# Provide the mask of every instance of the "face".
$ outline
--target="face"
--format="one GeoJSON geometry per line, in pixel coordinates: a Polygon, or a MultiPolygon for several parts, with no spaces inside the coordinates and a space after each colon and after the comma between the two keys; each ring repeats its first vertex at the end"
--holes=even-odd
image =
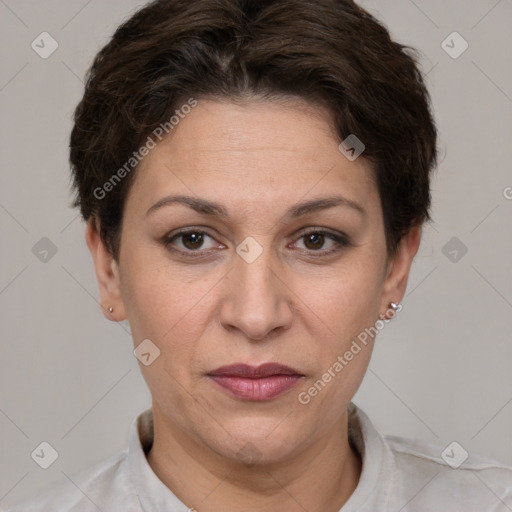
{"type": "Polygon", "coordinates": [[[418,229],[403,238],[395,258],[387,258],[383,219],[378,192],[370,164],[361,157],[351,162],[340,151],[327,112],[299,102],[254,101],[242,104],[202,99],[141,162],[125,204],[119,262],[113,261],[90,222],[86,238],[94,257],[104,308],[114,307],[113,320],[129,319],[135,346],[148,338],[161,353],[150,365],[139,365],[152,394],[154,414],[195,443],[230,459],[242,458],[244,448],[251,445],[263,462],[281,461],[321,439],[345,417],[347,407],[361,382],[370,359],[373,341],[370,335],[363,345],[361,334],[376,324],[380,314],[389,309],[389,301],[399,302],[404,293],[410,264],[419,243],[418,229]],[[271,376],[256,383],[245,378],[211,376],[220,367],[236,364],[259,366],[265,363],[277,363],[291,368],[296,376],[271,376]]]}

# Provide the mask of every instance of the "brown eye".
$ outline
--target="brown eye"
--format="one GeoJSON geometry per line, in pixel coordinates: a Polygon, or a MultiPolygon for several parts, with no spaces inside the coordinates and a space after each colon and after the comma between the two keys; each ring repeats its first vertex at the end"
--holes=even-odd
{"type": "Polygon", "coordinates": [[[338,251],[345,247],[351,246],[348,237],[341,233],[338,234],[319,229],[302,234],[298,240],[303,240],[303,244],[305,252],[309,252],[314,256],[325,256],[338,251]],[[324,246],[328,243],[327,247],[324,246]]]}
{"type": "Polygon", "coordinates": [[[305,242],[305,246],[309,249],[314,250],[320,250],[325,242],[325,238],[323,234],[317,233],[309,233],[311,234],[304,235],[305,242]]]}
{"type": "Polygon", "coordinates": [[[198,232],[188,232],[190,233],[181,234],[183,244],[187,249],[194,250],[200,249],[202,244],[203,244],[204,240],[203,234],[198,232]]]}
{"type": "Polygon", "coordinates": [[[200,256],[205,252],[215,247],[215,241],[212,236],[205,232],[197,229],[191,229],[186,231],[182,231],[166,237],[163,242],[165,247],[170,250],[178,252],[186,256],[200,256]],[[208,246],[208,240],[212,240],[211,241],[208,246]]]}

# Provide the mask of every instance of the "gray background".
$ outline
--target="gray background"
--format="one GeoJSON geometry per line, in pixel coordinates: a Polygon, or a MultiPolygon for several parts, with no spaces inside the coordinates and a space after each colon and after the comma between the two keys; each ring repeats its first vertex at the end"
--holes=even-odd
{"type": "MultiPolygon", "coordinates": [[[[2,60],[0,82],[0,214],[2,249],[0,276],[1,353],[0,364],[0,506],[6,507],[50,483],[71,478],[74,473],[112,455],[126,446],[129,427],[135,416],[150,405],[150,396],[137,365],[127,323],[115,324],[104,319],[98,303],[99,296],[92,263],[84,238],[84,226],[70,205],[67,147],[73,109],[82,95],[84,74],[95,53],[106,43],[116,26],[144,2],[120,0],[0,0],[0,51],[2,60]],[[45,471],[32,460],[31,453],[44,440],[57,450],[59,458],[45,471]],[[30,46],[42,31],[48,31],[60,46],[44,60],[30,46]],[[31,250],[44,236],[51,240],[58,252],[42,261],[43,253],[31,250]]],[[[444,446],[455,440],[471,454],[478,453],[512,464],[512,345],[511,340],[512,274],[510,265],[512,250],[512,175],[511,171],[512,73],[510,64],[512,1],[366,0],[360,3],[385,22],[395,39],[421,50],[440,133],[441,160],[433,185],[433,223],[425,228],[421,247],[414,264],[402,313],[381,332],[368,374],[355,398],[382,432],[423,439],[444,446]],[[455,60],[440,45],[455,30],[469,43],[469,48],[455,60]]],[[[447,39],[453,51],[461,50],[460,41],[447,39]]]]}

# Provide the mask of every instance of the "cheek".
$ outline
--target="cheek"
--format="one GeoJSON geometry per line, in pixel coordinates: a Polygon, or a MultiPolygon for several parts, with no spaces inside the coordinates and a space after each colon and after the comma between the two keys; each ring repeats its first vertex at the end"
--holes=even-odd
{"type": "Polygon", "coordinates": [[[356,336],[361,330],[375,323],[379,314],[381,287],[381,272],[375,261],[358,257],[346,262],[333,271],[331,275],[325,276],[320,280],[302,280],[300,295],[307,298],[306,303],[311,309],[323,322],[331,335],[338,336],[339,342],[347,342],[347,336],[356,336]],[[311,286],[311,282],[315,282],[316,286],[311,286]]]}
{"type": "Polygon", "coordinates": [[[310,296],[311,309],[317,311],[323,323],[328,329],[329,335],[321,338],[313,335],[312,340],[317,340],[313,355],[317,361],[315,374],[308,379],[298,392],[298,403],[314,417],[322,417],[325,428],[335,422],[343,412],[362,382],[371,357],[374,340],[373,326],[378,318],[378,302],[375,297],[375,282],[370,279],[366,283],[352,275],[353,280],[348,278],[338,285],[333,283],[328,287],[310,296]]]}
{"type": "Polygon", "coordinates": [[[201,307],[201,303],[197,304],[200,290],[193,291],[174,273],[158,267],[141,257],[133,256],[130,261],[126,261],[123,289],[123,299],[130,324],[134,345],[138,346],[143,340],[148,339],[158,348],[159,354],[150,365],[138,364],[143,376],[153,396],[163,410],[178,410],[185,411],[191,405],[187,402],[189,394],[183,392],[183,386],[189,387],[189,374],[194,362],[196,342],[201,333],[194,319],[201,307]]]}
{"type": "MultiPolygon", "coordinates": [[[[150,339],[160,350],[159,362],[163,364],[161,369],[166,368],[174,375],[184,379],[194,363],[197,342],[209,317],[213,294],[206,293],[220,277],[214,272],[205,280],[192,280],[185,270],[170,264],[158,255],[158,249],[154,247],[135,249],[124,259],[122,286],[123,299],[132,332],[134,344],[138,345],[143,339],[150,339]]],[[[148,371],[143,366],[142,371],[148,371]]]]}
{"type": "MultiPolygon", "coordinates": [[[[180,280],[176,273],[171,273],[154,258],[155,248],[148,248],[138,247],[134,244],[131,249],[125,251],[122,269],[121,289],[126,312],[131,328],[135,344],[146,338],[153,340],[158,346],[162,345],[159,341],[167,337],[174,327],[185,314],[188,308],[188,296],[187,289],[180,280]]],[[[129,242],[127,238],[125,247],[129,247],[129,242]]]]}
{"type": "Polygon", "coordinates": [[[317,362],[315,375],[305,383],[301,390],[306,392],[305,401],[315,402],[313,407],[324,408],[336,403],[347,403],[355,393],[364,376],[371,356],[375,331],[373,329],[378,318],[380,301],[380,271],[378,265],[362,258],[359,263],[350,262],[329,279],[321,282],[313,289],[306,290],[307,281],[303,281],[301,294],[307,298],[307,304],[310,310],[309,316],[319,318],[321,322],[316,321],[314,325],[322,325],[321,329],[327,335],[319,337],[318,332],[311,335],[311,341],[316,340],[314,351],[317,362]]]}

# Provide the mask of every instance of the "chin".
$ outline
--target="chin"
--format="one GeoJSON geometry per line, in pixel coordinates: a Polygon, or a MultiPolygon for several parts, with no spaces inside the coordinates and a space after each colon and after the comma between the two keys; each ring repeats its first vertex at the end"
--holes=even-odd
{"type": "Polygon", "coordinates": [[[216,452],[227,458],[250,465],[265,465],[277,463],[290,458],[300,445],[307,441],[308,436],[303,428],[295,424],[293,433],[287,425],[285,425],[284,416],[277,420],[273,418],[254,418],[237,421],[236,427],[225,426],[226,430],[221,443],[215,442],[213,448],[216,452]]]}

